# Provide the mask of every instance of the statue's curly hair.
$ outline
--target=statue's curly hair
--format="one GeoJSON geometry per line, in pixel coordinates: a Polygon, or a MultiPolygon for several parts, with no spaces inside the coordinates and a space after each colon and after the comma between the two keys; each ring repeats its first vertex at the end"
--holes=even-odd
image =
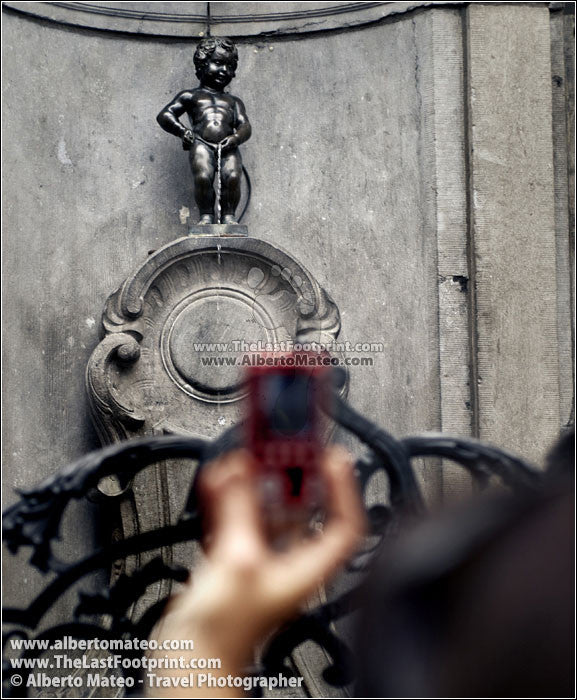
{"type": "Polygon", "coordinates": [[[200,41],[195,50],[194,59],[195,68],[197,77],[201,79],[206,64],[218,46],[228,53],[232,56],[232,62],[233,72],[235,72],[238,64],[238,54],[236,46],[230,39],[223,37],[206,37],[200,41]]]}

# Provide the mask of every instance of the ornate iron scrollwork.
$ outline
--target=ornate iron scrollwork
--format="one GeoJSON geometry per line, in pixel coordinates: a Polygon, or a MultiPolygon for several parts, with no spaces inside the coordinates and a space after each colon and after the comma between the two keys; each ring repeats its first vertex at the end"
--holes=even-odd
{"type": "MultiPolygon", "coordinates": [[[[162,612],[166,598],[156,601],[136,620],[129,615],[130,608],[151,584],[163,580],[184,581],[188,574],[187,569],[154,559],[131,575],[121,575],[107,591],[96,594],[81,594],[72,622],[50,628],[35,636],[35,631],[52,605],[79,580],[97,569],[133,554],[154,550],[178,542],[199,540],[202,533],[196,490],[198,476],[204,465],[216,456],[240,444],[242,433],[238,424],[213,442],[180,436],[149,437],[115,444],[84,456],[32,489],[20,491],[20,500],[4,512],[3,521],[4,540],[13,554],[24,546],[31,549],[31,565],[56,576],[25,609],[4,608],[4,623],[11,628],[4,636],[4,647],[12,638],[56,639],[66,635],[82,638],[123,639],[147,637],[162,612]],[[186,504],[176,523],[114,542],[78,561],[67,563],[58,560],[53,554],[52,543],[58,536],[63,513],[70,501],[87,495],[103,477],[113,475],[125,482],[150,465],[174,457],[195,459],[200,464],[192,479],[186,504]],[[98,623],[86,621],[97,617],[98,623]]],[[[433,434],[397,439],[358,413],[336,392],[328,409],[336,422],[359,438],[370,449],[371,457],[357,461],[356,468],[363,494],[371,477],[381,469],[389,482],[389,502],[373,505],[368,510],[371,534],[381,537],[395,529],[403,519],[421,513],[425,508],[411,460],[423,456],[443,457],[462,465],[480,486],[484,486],[490,477],[495,476],[512,489],[537,490],[542,482],[541,472],[518,457],[476,440],[433,434]]],[[[358,599],[354,589],[307,613],[278,632],[263,652],[260,666],[247,672],[258,675],[294,674],[285,661],[298,645],[309,639],[322,647],[333,662],[322,672],[328,684],[341,686],[351,681],[351,652],[333,630],[332,623],[355,609],[358,599]]],[[[350,563],[353,569],[363,569],[372,552],[367,550],[350,563]]],[[[9,684],[10,674],[5,673],[4,697],[10,697],[16,690],[9,684]]],[[[30,658],[42,652],[29,648],[22,655],[30,658]]],[[[20,669],[21,675],[26,676],[31,670],[20,669]]],[[[341,374],[336,385],[346,380],[341,374]]],[[[12,667],[5,661],[5,672],[12,667]]],[[[26,686],[25,679],[17,697],[26,686]]]]}

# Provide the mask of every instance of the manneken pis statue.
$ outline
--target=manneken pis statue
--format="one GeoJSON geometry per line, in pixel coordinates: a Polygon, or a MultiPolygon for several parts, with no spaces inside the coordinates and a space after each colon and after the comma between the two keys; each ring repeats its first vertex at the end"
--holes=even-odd
{"type": "Polygon", "coordinates": [[[241,188],[242,162],[238,147],[251,137],[251,128],[242,100],[223,91],[234,77],[238,62],[237,48],[229,39],[218,37],[207,37],[198,44],[194,56],[196,74],[200,81],[200,86],[179,93],[157,116],[157,121],[164,130],[182,139],[184,149],[190,151],[190,160],[194,181],[196,202],[200,213],[200,224],[215,224],[215,199],[217,207],[217,223],[236,224],[235,212],[240,200],[241,188]],[[192,128],[187,128],[179,119],[186,112],[192,128]],[[216,183],[220,201],[216,200],[214,186],[215,176],[220,170],[220,177],[216,183]]]}

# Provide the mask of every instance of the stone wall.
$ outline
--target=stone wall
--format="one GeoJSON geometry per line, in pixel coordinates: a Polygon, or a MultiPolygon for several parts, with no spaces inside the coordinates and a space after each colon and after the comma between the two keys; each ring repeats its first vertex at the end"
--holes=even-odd
{"type": "MultiPolygon", "coordinates": [[[[343,341],[384,343],[372,367],[351,367],[350,399],[353,405],[397,435],[433,430],[475,435],[538,461],[572,415],[572,243],[572,19],[563,4],[467,4],[397,3],[391,9],[322,21],[312,32],[307,22],[263,30],[256,20],[220,25],[239,33],[239,69],[230,90],[244,98],[254,135],[242,149],[254,192],[245,220],[252,235],[282,247],[302,262],[333,297],[341,312],[343,341]]],[[[4,3],[4,479],[6,504],[13,501],[12,488],[29,486],[99,444],[88,419],[84,379],[85,364],[97,343],[104,300],[151,251],[187,233],[187,210],[195,215],[187,160],[177,140],[159,129],[154,116],[176,92],[196,84],[191,56],[203,19],[189,25],[190,35],[161,36],[146,27],[70,21],[41,3],[4,3]]],[[[71,528],[63,553],[75,556],[102,536],[101,508],[82,502],[74,512],[82,526],[71,528]]],[[[419,469],[429,498],[468,489],[468,482],[455,467],[428,462],[419,469]]],[[[23,561],[7,564],[6,601],[15,605],[28,599],[36,583],[21,587],[31,574],[23,561]]],[[[253,3],[219,3],[222,13],[254,12],[253,3]]],[[[155,3],[155,10],[175,11],[182,3],[155,3]]]]}

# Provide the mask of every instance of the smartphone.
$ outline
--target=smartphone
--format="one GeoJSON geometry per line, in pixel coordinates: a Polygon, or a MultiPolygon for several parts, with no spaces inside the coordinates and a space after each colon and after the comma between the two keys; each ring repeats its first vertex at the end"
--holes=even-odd
{"type": "Polygon", "coordinates": [[[247,445],[254,458],[256,477],[267,533],[272,542],[282,547],[295,534],[304,534],[312,529],[315,519],[322,513],[325,496],[320,464],[323,446],[322,437],[327,419],[320,406],[330,395],[329,368],[318,363],[318,354],[304,353],[263,353],[259,364],[248,369],[247,378],[248,394],[247,445]]]}

